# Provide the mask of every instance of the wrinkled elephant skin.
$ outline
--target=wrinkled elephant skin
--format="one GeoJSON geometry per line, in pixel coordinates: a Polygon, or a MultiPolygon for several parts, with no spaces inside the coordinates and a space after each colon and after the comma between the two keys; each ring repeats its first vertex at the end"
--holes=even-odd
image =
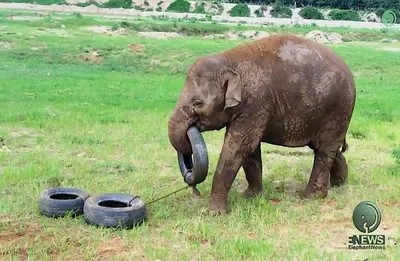
{"type": "Polygon", "coordinates": [[[342,59],[327,47],[315,42],[294,36],[282,35],[275,35],[249,43],[240,45],[227,51],[197,59],[188,70],[184,87],[169,122],[168,132],[171,145],[178,151],[184,154],[192,153],[186,132],[190,126],[196,126],[202,131],[217,130],[227,127],[222,149],[214,176],[208,209],[211,213],[218,214],[229,212],[228,193],[240,167],[243,167],[248,183],[244,196],[251,197],[262,193],[262,179],[261,142],[288,147],[302,147],[307,146],[314,151],[314,162],[309,181],[302,194],[302,198],[326,197],[328,193],[329,181],[333,187],[342,185],[347,177],[347,163],[342,153],[347,149],[346,136],[355,105],[356,91],[352,74],[342,59]]]}

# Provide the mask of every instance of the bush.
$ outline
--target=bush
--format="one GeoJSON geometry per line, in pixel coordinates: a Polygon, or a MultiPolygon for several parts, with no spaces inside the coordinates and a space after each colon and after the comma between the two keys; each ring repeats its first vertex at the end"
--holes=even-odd
{"type": "Polygon", "coordinates": [[[221,15],[223,13],[224,9],[222,4],[218,2],[213,2],[210,7],[208,11],[210,13],[213,15],[221,15]]]}
{"type": "Polygon", "coordinates": [[[131,9],[133,7],[132,4],[132,0],[109,0],[109,1],[102,4],[102,7],[107,8],[118,8],[131,9]]]}
{"type": "Polygon", "coordinates": [[[400,147],[399,147],[395,149],[394,149],[392,153],[392,154],[395,159],[396,163],[400,165],[400,147]]]}
{"type": "Polygon", "coordinates": [[[290,8],[282,6],[276,5],[275,4],[273,8],[270,12],[271,16],[275,18],[291,18],[292,16],[292,10],[290,8]]]}
{"type": "Polygon", "coordinates": [[[381,7],[377,9],[376,8],[375,13],[376,15],[381,18],[383,14],[386,10],[385,8],[381,7]]]}
{"type": "Polygon", "coordinates": [[[262,8],[260,8],[256,10],[255,9],[254,14],[258,17],[264,17],[263,11],[262,8]]]}
{"type": "Polygon", "coordinates": [[[229,12],[229,14],[233,17],[250,17],[250,8],[245,4],[236,4],[229,12]]]}
{"type": "Polygon", "coordinates": [[[357,21],[361,21],[361,18],[358,12],[354,10],[333,10],[328,14],[330,18],[331,17],[332,20],[340,20],[357,21]]]}
{"type": "Polygon", "coordinates": [[[190,11],[190,4],[188,1],[184,0],[176,0],[169,5],[166,10],[168,12],[174,12],[185,13],[189,13],[190,11]]]}
{"type": "Polygon", "coordinates": [[[195,13],[199,13],[204,14],[206,13],[205,8],[205,4],[203,1],[202,3],[198,4],[200,3],[196,3],[195,8],[193,12],[195,13]]]}
{"type": "Polygon", "coordinates": [[[311,19],[324,20],[324,15],[316,8],[311,6],[307,6],[303,8],[302,8],[299,13],[300,16],[305,19],[311,19]]]}

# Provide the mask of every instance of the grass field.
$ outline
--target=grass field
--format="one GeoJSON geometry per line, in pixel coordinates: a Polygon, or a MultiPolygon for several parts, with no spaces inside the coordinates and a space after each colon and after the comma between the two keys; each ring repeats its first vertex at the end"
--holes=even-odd
{"type": "MultiPolygon", "coordinates": [[[[32,21],[10,21],[5,18],[11,13],[2,11],[0,17],[0,260],[329,260],[399,260],[400,222],[400,86],[400,52],[395,51],[400,45],[375,42],[350,42],[330,47],[344,58],[354,73],[357,85],[357,104],[348,137],[349,149],[345,154],[350,168],[348,184],[331,190],[326,200],[301,201],[297,191],[305,186],[311,172],[313,156],[308,148],[292,149],[269,145],[263,145],[264,183],[265,192],[262,197],[251,200],[242,199],[241,193],[247,185],[241,169],[230,192],[231,214],[213,218],[205,213],[211,188],[212,177],[223,141],[223,131],[204,133],[210,160],[210,172],[206,181],[198,186],[202,197],[192,196],[189,189],[148,206],[148,222],[132,230],[113,230],[96,228],[85,224],[82,218],[49,219],[38,215],[37,199],[40,192],[49,186],[71,186],[87,190],[91,194],[109,192],[138,194],[147,202],[184,186],[174,151],[167,138],[167,122],[183,85],[185,69],[199,56],[225,50],[247,40],[211,40],[196,36],[179,39],[150,39],[137,36],[133,30],[126,36],[108,36],[87,31],[79,26],[100,25],[116,25],[117,21],[102,21],[77,15],[45,17],[32,21]],[[352,213],[355,206],[364,199],[378,203],[382,213],[382,223],[376,233],[386,235],[386,250],[347,250],[348,237],[358,233],[352,222],[352,213]]],[[[346,33],[376,40],[387,36],[382,32],[370,32],[366,30],[346,33]]],[[[265,28],[262,30],[303,33],[311,28],[265,28]]],[[[148,21],[142,21],[128,27],[139,29],[149,25],[148,21]]],[[[209,24],[201,28],[219,28],[223,26],[209,24]]],[[[180,21],[176,26],[194,26],[180,21]]],[[[387,32],[391,38],[399,38],[398,34],[387,32]]],[[[172,22],[159,21],[152,24],[163,24],[172,22]]]]}

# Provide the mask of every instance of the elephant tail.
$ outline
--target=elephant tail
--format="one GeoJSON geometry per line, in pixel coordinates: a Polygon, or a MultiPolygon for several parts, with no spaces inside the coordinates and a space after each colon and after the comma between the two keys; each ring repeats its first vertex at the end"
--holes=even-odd
{"type": "Polygon", "coordinates": [[[348,145],[346,141],[346,138],[345,138],[343,143],[342,146],[341,153],[343,153],[347,151],[348,149],[348,145]]]}

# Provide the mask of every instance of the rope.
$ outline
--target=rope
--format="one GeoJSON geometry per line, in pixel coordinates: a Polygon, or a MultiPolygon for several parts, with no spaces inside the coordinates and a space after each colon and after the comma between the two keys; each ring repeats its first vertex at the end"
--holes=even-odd
{"type": "MultiPolygon", "coordinates": [[[[189,185],[186,186],[173,192],[161,197],[151,201],[148,203],[145,204],[148,205],[149,205],[158,201],[165,198],[170,196],[190,187],[189,185]]],[[[135,199],[140,196],[135,196],[132,200],[128,202],[128,206],[130,206],[131,202],[135,200],[135,199]]]]}

